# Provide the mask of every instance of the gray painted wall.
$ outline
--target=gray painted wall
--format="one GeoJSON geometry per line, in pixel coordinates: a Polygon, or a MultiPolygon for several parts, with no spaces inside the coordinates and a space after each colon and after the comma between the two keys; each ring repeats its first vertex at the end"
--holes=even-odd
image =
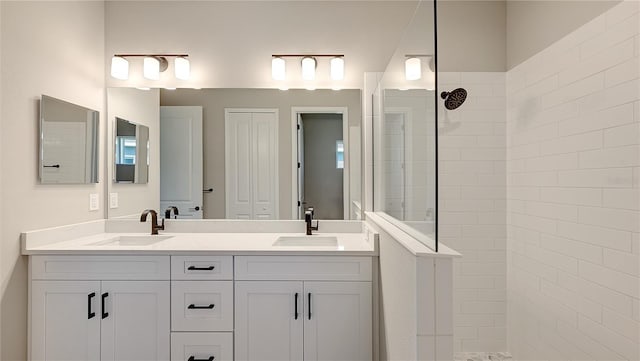
{"type": "Polygon", "coordinates": [[[499,1],[439,1],[437,5],[439,71],[447,72],[500,71],[506,71],[506,5],[505,0],[499,1]]]}
{"type": "Polygon", "coordinates": [[[348,107],[349,126],[360,126],[362,117],[361,94],[360,90],[317,90],[313,91],[301,90],[282,91],[271,89],[205,89],[199,90],[180,89],[172,91],[161,91],[160,104],[164,106],[189,105],[203,107],[203,127],[204,177],[203,184],[204,188],[212,187],[215,192],[204,195],[204,218],[225,218],[225,149],[224,108],[277,108],[279,112],[279,128],[278,132],[280,219],[287,219],[291,217],[292,201],[291,196],[292,182],[291,107],[348,107]]]}
{"type": "Polygon", "coordinates": [[[604,12],[620,2],[619,0],[607,1],[529,1],[507,0],[506,5],[507,11],[506,34],[506,41],[507,57],[506,61],[507,69],[514,67],[604,12]]]}
{"type": "Polygon", "coordinates": [[[439,0],[438,5],[438,36],[439,72],[482,72],[505,71],[514,67],[617,4],[621,0],[583,0],[563,1],[517,0],[475,1],[439,0]]]}

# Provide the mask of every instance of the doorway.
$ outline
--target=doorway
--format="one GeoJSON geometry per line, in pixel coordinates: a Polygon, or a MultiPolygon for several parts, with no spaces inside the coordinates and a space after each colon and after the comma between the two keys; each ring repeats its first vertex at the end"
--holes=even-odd
{"type": "Polygon", "coordinates": [[[294,185],[294,218],[303,219],[305,210],[309,207],[314,207],[314,218],[319,219],[348,219],[349,214],[348,201],[348,150],[347,133],[348,125],[346,108],[323,108],[307,109],[295,108],[293,113],[295,121],[293,132],[293,145],[296,149],[293,153],[295,179],[292,184],[294,185]]]}

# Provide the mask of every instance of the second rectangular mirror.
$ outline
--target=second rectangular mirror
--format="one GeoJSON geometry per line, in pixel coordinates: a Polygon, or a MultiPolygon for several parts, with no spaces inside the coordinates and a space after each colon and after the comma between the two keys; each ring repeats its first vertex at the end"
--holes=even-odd
{"type": "Polygon", "coordinates": [[[148,183],[149,147],[149,127],[116,117],[115,131],[114,156],[114,182],[121,183],[133,183],[144,184],[148,183]]]}

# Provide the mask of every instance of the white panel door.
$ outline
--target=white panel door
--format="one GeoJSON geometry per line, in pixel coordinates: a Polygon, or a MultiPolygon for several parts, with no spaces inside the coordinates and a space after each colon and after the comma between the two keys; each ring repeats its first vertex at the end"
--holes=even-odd
{"type": "Polygon", "coordinates": [[[170,302],[169,281],[103,281],[101,298],[104,297],[104,308],[101,315],[101,361],[117,361],[170,360],[170,302]]]}
{"type": "Polygon", "coordinates": [[[304,283],[304,361],[370,361],[372,357],[372,299],[371,282],[321,282],[309,281],[304,283]]]}
{"type": "Polygon", "coordinates": [[[161,106],[160,112],[160,206],[162,211],[169,206],[176,206],[179,210],[178,218],[195,219],[203,219],[203,150],[202,127],[202,107],[196,106],[161,106]]]}
{"type": "Polygon", "coordinates": [[[262,111],[240,110],[227,109],[225,113],[225,178],[226,218],[231,219],[278,219],[278,193],[277,114],[276,110],[262,111]]]}
{"type": "Polygon", "coordinates": [[[303,360],[303,316],[302,312],[303,304],[302,296],[303,286],[301,281],[238,281],[235,285],[235,349],[234,353],[236,361],[272,361],[303,360]]]}
{"type": "Polygon", "coordinates": [[[277,191],[278,183],[277,168],[277,121],[275,113],[252,113],[252,173],[253,209],[253,219],[276,219],[277,191]]]}
{"type": "Polygon", "coordinates": [[[225,175],[226,201],[227,205],[226,214],[226,218],[233,219],[252,219],[252,192],[251,179],[252,175],[251,162],[251,147],[252,113],[229,112],[226,117],[225,126],[225,175]]]}
{"type": "Polygon", "coordinates": [[[100,281],[33,281],[31,299],[31,360],[54,360],[77,361],[100,360],[100,281]]]}

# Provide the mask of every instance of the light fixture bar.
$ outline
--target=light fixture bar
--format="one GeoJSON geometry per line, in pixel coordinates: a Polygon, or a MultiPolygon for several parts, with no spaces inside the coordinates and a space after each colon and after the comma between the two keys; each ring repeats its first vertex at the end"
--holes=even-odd
{"type": "Polygon", "coordinates": [[[187,57],[190,55],[186,54],[114,54],[114,57],[187,57]]]}
{"type": "Polygon", "coordinates": [[[286,57],[344,57],[344,54],[273,54],[272,57],[277,57],[281,58],[286,57]]]}

